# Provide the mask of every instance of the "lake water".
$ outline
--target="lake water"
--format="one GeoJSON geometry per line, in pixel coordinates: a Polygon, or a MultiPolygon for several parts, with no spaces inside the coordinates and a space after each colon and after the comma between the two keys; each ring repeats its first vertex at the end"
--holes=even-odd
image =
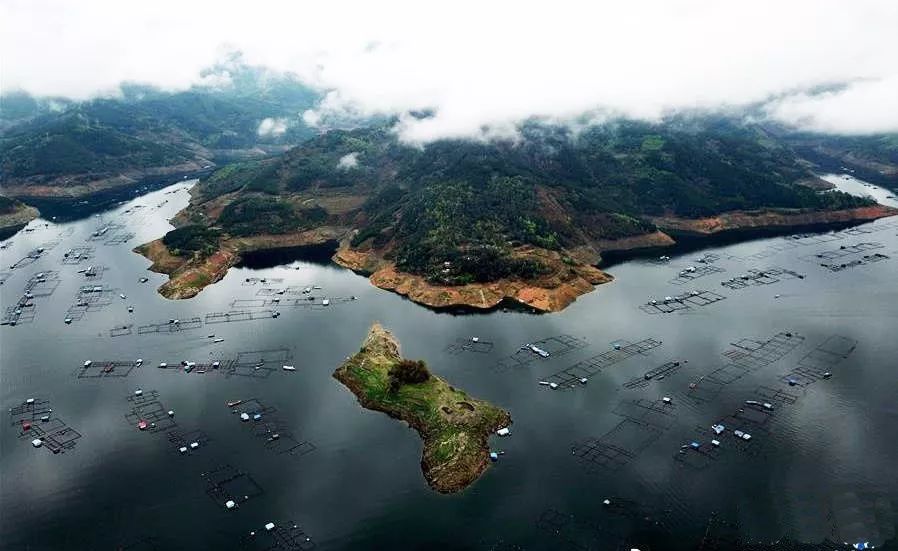
{"type": "MultiPolygon", "coordinates": [[[[191,300],[168,301],[155,292],[166,277],[145,271],[149,263],[130,249],[165,233],[168,219],[187,203],[186,183],[179,183],[80,221],[57,225],[40,219],[4,243],[0,256],[2,311],[15,306],[30,279],[43,272],[15,326],[0,326],[0,466],[0,546],[4,549],[260,549],[307,549],[306,536],[320,549],[464,548],[469,549],[694,549],[707,530],[723,539],[736,531],[744,540],[867,541],[880,544],[894,536],[898,514],[896,369],[898,314],[898,219],[885,219],[846,230],[790,238],[778,237],[691,252],[668,261],[632,260],[609,269],[616,278],[557,314],[535,315],[513,310],[469,315],[435,312],[373,287],[362,277],[332,265],[302,262],[258,270],[238,268],[191,300]],[[439,495],[428,488],[420,471],[421,440],[402,423],[363,408],[330,374],[360,343],[374,320],[395,332],[407,357],[425,359],[433,371],[473,395],[508,409],[514,420],[511,437],[491,437],[492,448],[506,452],[474,485],[457,495],[439,495]],[[63,448],[60,453],[30,445],[33,435],[22,434],[22,403],[29,397],[48,402],[50,421],[33,420],[63,448]],[[247,412],[264,411],[262,420],[243,422],[225,403],[250,399],[247,412]],[[130,412],[140,406],[143,418],[159,413],[156,431],[139,431],[130,412]],[[185,373],[176,363],[221,361],[219,370],[185,373]],[[85,306],[77,307],[79,287],[104,286],[85,306]],[[553,353],[544,360],[518,348],[536,342],[553,353]],[[16,263],[39,246],[46,250],[37,260],[16,263]],[[771,403],[773,411],[745,406],[746,399],[771,403]],[[664,366],[671,371],[647,380],[645,373],[664,366]],[[719,421],[728,426],[719,437],[710,428],[719,421]],[[735,437],[736,428],[751,433],[751,441],[735,437]],[[231,511],[223,506],[230,497],[241,503],[231,511]],[[107,361],[121,362],[109,373],[102,368],[107,361]],[[181,331],[171,332],[170,319],[179,319],[181,331]],[[568,382],[555,390],[539,382],[568,382]],[[96,265],[93,279],[78,272],[96,265]],[[91,259],[78,263],[73,256],[87,252],[91,259]],[[178,452],[196,440],[198,449],[178,452]],[[663,299],[685,294],[682,302],[663,299]]],[[[843,176],[828,176],[842,188],[896,205],[886,191],[843,176]]]]}

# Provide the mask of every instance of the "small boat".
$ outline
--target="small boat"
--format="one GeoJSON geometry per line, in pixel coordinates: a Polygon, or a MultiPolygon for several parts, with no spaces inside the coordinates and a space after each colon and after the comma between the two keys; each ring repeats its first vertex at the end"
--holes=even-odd
{"type": "Polygon", "coordinates": [[[215,334],[210,334],[206,337],[211,339],[215,338],[215,334]]]}
{"type": "Polygon", "coordinates": [[[134,309],[133,306],[128,306],[128,308],[127,309],[129,313],[133,313],[134,309]]]}
{"type": "Polygon", "coordinates": [[[721,424],[716,424],[711,426],[712,431],[717,435],[718,435],[722,434],[725,430],[725,426],[721,424]]]}
{"type": "Polygon", "coordinates": [[[272,317],[274,318],[278,318],[280,316],[280,312],[276,311],[272,313],[272,317]]]}
{"type": "Polygon", "coordinates": [[[291,365],[283,365],[282,368],[285,371],[295,371],[295,367],[291,365]]]}
{"type": "Polygon", "coordinates": [[[328,306],[330,303],[329,299],[323,299],[322,304],[324,306],[328,306]]]}
{"type": "Polygon", "coordinates": [[[224,339],[222,338],[217,338],[213,340],[213,343],[220,343],[224,341],[224,339]]]}
{"type": "Polygon", "coordinates": [[[148,427],[148,422],[145,420],[141,420],[137,423],[137,428],[142,431],[147,429],[148,427]]]}
{"type": "Polygon", "coordinates": [[[73,320],[71,317],[66,317],[64,320],[65,323],[67,324],[71,324],[73,320]]]}
{"type": "Polygon", "coordinates": [[[162,368],[167,368],[167,363],[165,362],[160,362],[159,366],[157,367],[162,368]]]}
{"type": "Polygon", "coordinates": [[[833,374],[830,372],[826,372],[822,374],[823,379],[827,379],[831,378],[833,374]]]}
{"type": "Polygon", "coordinates": [[[554,390],[558,388],[558,384],[553,382],[551,382],[550,384],[549,382],[549,387],[554,390]]]}
{"type": "Polygon", "coordinates": [[[478,343],[480,339],[476,336],[475,336],[471,339],[473,343],[478,343]]]}
{"type": "Polygon", "coordinates": [[[138,358],[135,362],[135,366],[139,367],[142,365],[143,361],[143,359],[142,358],[138,358]]]}
{"type": "Polygon", "coordinates": [[[244,412],[240,414],[240,420],[244,422],[249,421],[250,417],[248,413],[244,412]]]}
{"type": "Polygon", "coordinates": [[[243,400],[237,400],[233,401],[230,401],[226,403],[227,407],[232,408],[237,406],[243,403],[243,400]]]}
{"type": "Polygon", "coordinates": [[[218,369],[220,366],[220,361],[214,361],[213,363],[212,361],[211,367],[214,369],[218,369]]]}
{"type": "Polygon", "coordinates": [[[587,384],[588,380],[586,377],[583,377],[579,379],[579,383],[582,385],[583,385],[587,384]]]}
{"type": "Polygon", "coordinates": [[[497,430],[496,433],[498,436],[503,437],[508,436],[510,433],[510,429],[506,427],[504,427],[497,430]]]}
{"type": "Polygon", "coordinates": [[[83,367],[86,368],[90,367],[92,365],[92,361],[90,360],[88,360],[84,362],[83,367]]]}
{"type": "Polygon", "coordinates": [[[137,389],[136,391],[135,389],[134,395],[138,397],[141,396],[142,396],[143,392],[142,389],[137,389]]]}
{"type": "Polygon", "coordinates": [[[42,446],[43,441],[39,439],[35,439],[31,441],[33,448],[38,448],[42,446]]]}

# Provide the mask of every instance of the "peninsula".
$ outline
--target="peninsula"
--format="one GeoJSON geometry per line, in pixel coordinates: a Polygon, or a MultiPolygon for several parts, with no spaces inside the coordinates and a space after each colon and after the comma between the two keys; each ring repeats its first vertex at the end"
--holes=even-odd
{"type": "Polygon", "coordinates": [[[172,221],[177,228],[160,241],[137,249],[155,262],[152,269],[172,276],[159,292],[170,298],[189,298],[220,278],[244,253],[282,247],[333,244],[335,263],[369,277],[372,284],[433,308],[463,307],[490,310],[507,299],[539,312],[559,312],[583,294],[613,279],[597,267],[605,252],[670,247],[677,239],[726,234],[735,236],[801,230],[863,222],[897,214],[897,210],[820,185],[809,165],[775,134],[741,122],[715,120],[684,127],[673,122],[654,124],[626,121],[592,127],[577,135],[562,127],[534,123],[521,127],[521,141],[480,143],[444,139],[419,148],[400,142],[388,125],[326,132],[276,157],[224,166],[192,188],[190,204],[172,221]]]}
{"type": "Polygon", "coordinates": [[[455,493],[469,486],[482,474],[489,464],[488,436],[511,423],[511,415],[487,402],[473,398],[429,372],[423,362],[406,360],[401,357],[398,343],[394,336],[376,322],[371,328],[359,351],[340,366],[332,375],[354,393],[363,407],[385,413],[391,417],[404,421],[418,432],[425,443],[421,465],[425,479],[432,488],[441,493],[455,493]]]}

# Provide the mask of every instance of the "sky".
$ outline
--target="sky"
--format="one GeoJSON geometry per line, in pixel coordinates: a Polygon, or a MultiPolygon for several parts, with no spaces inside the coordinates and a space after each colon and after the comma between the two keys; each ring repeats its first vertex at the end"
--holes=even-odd
{"type": "MultiPolygon", "coordinates": [[[[325,99],[311,112],[296,114],[309,123],[335,116],[398,115],[400,135],[407,141],[423,143],[445,137],[487,138],[514,135],[517,123],[532,117],[558,122],[599,120],[620,116],[652,120],[684,110],[725,110],[758,105],[765,116],[810,130],[856,134],[898,131],[898,3],[893,0],[737,0],[621,0],[613,2],[515,1],[346,2],[214,1],[1,0],[0,5],[0,90],[83,99],[115,94],[121,82],[140,82],[175,91],[200,82],[202,71],[239,50],[246,62],[289,73],[325,93],[325,99]],[[422,119],[407,114],[425,108],[435,115],[422,119]]],[[[272,132],[281,127],[273,122],[259,132],[272,132]]]]}

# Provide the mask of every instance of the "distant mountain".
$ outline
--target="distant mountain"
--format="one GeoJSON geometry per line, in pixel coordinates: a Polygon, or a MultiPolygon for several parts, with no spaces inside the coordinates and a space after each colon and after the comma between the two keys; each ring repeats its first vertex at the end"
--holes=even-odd
{"type": "Polygon", "coordinates": [[[313,131],[301,122],[300,113],[317,103],[318,94],[288,76],[271,74],[262,69],[238,65],[213,73],[215,85],[196,86],[184,92],[170,93],[139,85],[123,85],[120,97],[77,102],[33,98],[24,94],[9,94],[0,98],[3,130],[0,142],[0,175],[15,195],[26,195],[30,192],[52,194],[54,189],[79,186],[88,192],[95,188],[120,185],[140,178],[143,174],[188,171],[216,162],[276,153],[313,135],[313,131]]]}

